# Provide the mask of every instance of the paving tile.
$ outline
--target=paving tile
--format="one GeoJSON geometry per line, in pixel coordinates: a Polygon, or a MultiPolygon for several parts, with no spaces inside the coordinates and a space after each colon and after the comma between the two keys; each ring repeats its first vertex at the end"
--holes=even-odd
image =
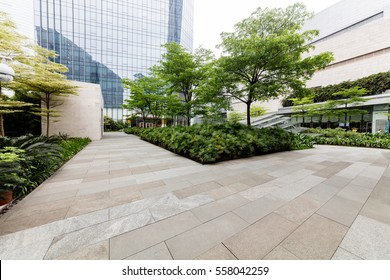
{"type": "Polygon", "coordinates": [[[339,247],[332,258],[332,260],[362,260],[362,259],[355,255],[351,253],[340,247],[339,247]]]}
{"type": "Polygon", "coordinates": [[[269,253],[269,254],[264,257],[264,260],[299,260],[299,258],[294,255],[290,252],[284,248],[280,246],[279,246],[275,248],[269,253]]]}
{"type": "Polygon", "coordinates": [[[196,260],[237,260],[237,258],[221,243],[204,253],[197,257],[196,260]]]}
{"type": "Polygon", "coordinates": [[[184,189],[178,190],[173,192],[176,197],[180,199],[184,198],[198,194],[211,190],[220,188],[222,186],[221,185],[215,182],[209,182],[201,184],[192,186],[184,189]]]}
{"type": "Polygon", "coordinates": [[[225,186],[230,189],[234,192],[236,193],[239,192],[244,191],[250,188],[249,186],[243,183],[239,182],[235,183],[233,183],[225,186]]]}
{"type": "Polygon", "coordinates": [[[348,228],[340,224],[318,215],[314,214],[305,222],[282,242],[280,245],[296,256],[301,259],[308,260],[326,260],[331,259],[345,235],[348,229],[348,228]]]}
{"type": "Polygon", "coordinates": [[[373,189],[359,186],[351,184],[342,189],[336,196],[340,197],[361,203],[365,203],[370,195],[373,189]]]}
{"type": "Polygon", "coordinates": [[[274,214],[270,214],[264,218],[228,239],[222,243],[240,260],[247,260],[262,259],[290,234],[293,232],[297,225],[278,215],[274,214]]]}
{"type": "Polygon", "coordinates": [[[179,200],[175,196],[171,195],[167,195],[165,200],[161,200],[153,206],[149,208],[149,210],[156,221],[162,220],[175,215],[200,206],[215,201],[206,195],[199,194],[179,200]]]}
{"type": "Polygon", "coordinates": [[[334,196],[340,191],[339,188],[329,185],[325,183],[322,183],[312,188],[303,194],[302,197],[305,198],[313,199],[320,202],[324,203],[331,199],[334,196]]]}
{"type": "Polygon", "coordinates": [[[360,214],[369,218],[377,220],[383,223],[389,224],[390,226],[390,204],[380,198],[369,198],[366,203],[363,207],[360,213],[360,214]]]}
{"type": "Polygon", "coordinates": [[[313,199],[298,197],[277,210],[274,212],[288,220],[299,224],[303,223],[306,220],[319,209],[322,205],[322,203],[313,199]]]}
{"type": "Polygon", "coordinates": [[[204,193],[205,194],[215,200],[222,199],[231,195],[235,194],[236,192],[233,190],[227,187],[219,187],[221,188],[211,190],[204,193]]]}
{"type": "Polygon", "coordinates": [[[174,259],[194,259],[217,245],[224,240],[235,234],[249,225],[249,224],[231,212],[226,214],[192,229],[166,241],[166,243],[174,259]]]}
{"type": "Polygon", "coordinates": [[[268,183],[262,184],[248,189],[239,193],[242,197],[246,198],[247,200],[254,201],[271,193],[281,188],[272,182],[268,183]]]}
{"type": "Polygon", "coordinates": [[[166,240],[191,229],[201,224],[197,218],[190,212],[185,212],[176,216],[157,222],[141,228],[110,239],[110,259],[123,259],[145,250],[166,240]]]}
{"type": "Polygon", "coordinates": [[[0,251],[0,259],[3,260],[42,260],[44,257],[52,241],[52,239],[48,239],[36,243],[30,244],[26,246],[22,247],[18,247],[12,250],[2,251],[0,251]]]}
{"type": "Polygon", "coordinates": [[[153,220],[149,211],[145,211],[119,219],[109,221],[59,236],[55,238],[44,259],[54,259],[58,257],[75,251],[88,246],[105,240],[124,233],[141,227],[151,223],[153,220]]]}
{"type": "Polygon", "coordinates": [[[273,195],[268,195],[257,200],[249,203],[233,211],[236,214],[242,218],[246,221],[251,224],[259,220],[274,211],[281,207],[287,201],[271,196],[273,195]]]}
{"type": "Polygon", "coordinates": [[[205,222],[227,213],[228,212],[240,207],[245,204],[249,203],[248,200],[239,195],[233,195],[223,199],[198,207],[192,210],[194,214],[200,221],[205,222]]]}
{"type": "Polygon", "coordinates": [[[106,240],[86,247],[68,254],[57,257],[56,260],[108,260],[109,258],[109,242],[110,241],[106,240]]]}
{"type": "Polygon", "coordinates": [[[64,219],[69,208],[63,208],[53,211],[47,212],[43,212],[36,215],[32,215],[23,217],[19,217],[14,219],[10,218],[4,223],[0,226],[0,235],[11,233],[23,230],[36,227],[57,221],[64,219]]]}
{"type": "Polygon", "coordinates": [[[362,176],[370,178],[377,179],[381,178],[386,169],[386,167],[373,166],[371,165],[364,169],[359,175],[362,176]]]}
{"type": "Polygon", "coordinates": [[[351,227],[341,244],[340,247],[363,259],[370,260],[390,260],[390,225],[382,223],[376,220],[359,215],[351,227]]]}
{"type": "Polygon", "coordinates": [[[313,175],[322,177],[327,178],[329,178],[338,173],[342,170],[350,166],[351,164],[352,163],[344,162],[337,162],[330,166],[315,173],[313,175]]]}
{"type": "Polygon", "coordinates": [[[358,176],[352,180],[351,183],[353,185],[369,188],[373,189],[377,184],[379,180],[378,178],[370,178],[363,176],[358,176]]]}
{"type": "Polygon", "coordinates": [[[359,202],[348,199],[337,195],[330,200],[316,212],[322,216],[330,219],[346,226],[350,227],[353,222],[359,213],[359,212],[363,206],[364,202],[359,202]]]}
{"type": "Polygon", "coordinates": [[[124,259],[126,260],[172,260],[172,257],[164,241],[163,243],[158,244],[138,253],[127,258],[124,259]]]}

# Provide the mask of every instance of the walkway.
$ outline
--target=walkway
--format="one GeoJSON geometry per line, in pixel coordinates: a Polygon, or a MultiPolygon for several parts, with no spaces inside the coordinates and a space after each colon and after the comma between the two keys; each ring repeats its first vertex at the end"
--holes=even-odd
{"type": "Polygon", "coordinates": [[[359,259],[390,259],[390,151],[373,149],[322,146],[310,150],[287,152],[221,163],[214,165],[201,165],[144,142],[133,136],[112,133],[105,136],[103,140],[92,143],[32,193],[0,218],[0,259],[359,259]]]}

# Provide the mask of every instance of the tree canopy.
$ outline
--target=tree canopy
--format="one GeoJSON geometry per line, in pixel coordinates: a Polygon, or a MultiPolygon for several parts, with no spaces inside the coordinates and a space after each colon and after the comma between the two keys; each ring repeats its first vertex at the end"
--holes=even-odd
{"type": "Polygon", "coordinates": [[[187,124],[190,125],[191,119],[199,113],[207,103],[205,100],[205,92],[201,90],[201,85],[208,77],[211,68],[211,64],[214,59],[214,56],[211,51],[199,47],[193,54],[189,52],[182,46],[174,42],[165,44],[166,52],[162,57],[161,63],[152,68],[153,72],[160,77],[168,84],[168,92],[180,94],[184,102],[185,114],[187,120],[187,124]]]}
{"type": "Polygon", "coordinates": [[[223,50],[222,56],[219,60],[219,64],[222,70],[218,73],[225,76],[221,79],[221,90],[224,95],[229,96],[242,102],[247,105],[247,124],[250,125],[250,111],[252,102],[263,101],[278,97],[292,91],[299,97],[307,93],[305,86],[308,81],[316,71],[322,69],[332,61],[333,57],[331,53],[323,53],[313,56],[302,57],[315,47],[308,43],[317,35],[319,31],[313,30],[302,31],[303,24],[312,16],[306,9],[303,4],[298,3],[283,9],[259,8],[248,18],[236,24],[234,33],[222,33],[222,42],[220,46],[223,50]]]}

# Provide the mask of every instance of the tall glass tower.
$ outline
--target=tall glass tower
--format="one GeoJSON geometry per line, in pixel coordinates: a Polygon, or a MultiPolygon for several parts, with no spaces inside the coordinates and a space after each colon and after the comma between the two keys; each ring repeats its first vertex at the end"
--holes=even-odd
{"type": "Polygon", "coordinates": [[[100,84],[104,99],[105,113],[115,119],[123,119],[123,112],[121,106],[129,94],[121,85],[121,78],[135,78],[147,74],[148,69],[159,61],[164,50],[161,46],[168,42],[178,42],[191,52],[193,45],[193,20],[194,0],[34,0],[34,16],[36,41],[40,46],[56,51],[59,56],[56,61],[68,67],[68,78],[72,80],[100,84]]]}

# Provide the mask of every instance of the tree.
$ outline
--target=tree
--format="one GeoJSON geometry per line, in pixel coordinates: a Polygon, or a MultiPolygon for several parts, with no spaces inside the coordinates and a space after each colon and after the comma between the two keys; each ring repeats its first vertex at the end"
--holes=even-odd
{"type": "Polygon", "coordinates": [[[222,33],[222,42],[220,46],[224,51],[222,56],[219,60],[220,65],[224,71],[224,78],[223,93],[246,104],[247,110],[247,124],[251,125],[250,118],[251,106],[253,102],[268,100],[293,91],[299,97],[305,93],[305,84],[317,70],[322,69],[332,61],[333,57],[331,53],[322,53],[318,55],[302,58],[302,56],[314,48],[309,42],[319,33],[315,30],[301,31],[303,25],[311,16],[303,4],[298,3],[283,9],[265,9],[259,8],[248,18],[236,24],[234,33],[222,33]]]}
{"type": "Polygon", "coordinates": [[[295,106],[292,108],[293,112],[295,112],[293,116],[296,117],[302,117],[302,123],[304,128],[305,124],[305,117],[309,112],[313,112],[311,110],[312,105],[314,101],[314,96],[308,96],[306,97],[297,98],[293,98],[289,99],[293,102],[293,106],[295,106]]]}
{"type": "Polygon", "coordinates": [[[25,53],[23,57],[18,60],[22,63],[14,66],[17,73],[17,75],[14,82],[10,83],[10,89],[17,89],[25,91],[27,95],[41,101],[41,107],[36,110],[35,114],[44,118],[46,125],[46,136],[49,136],[50,132],[50,120],[55,119],[60,117],[60,112],[54,109],[63,103],[63,98],[70,95],[77,95],[77,89],[78,87],[71,84],[64,75],[68,70],[66,66],[53,62],[57,56],[55,52],[43,48],[39,46],[30,47],[34,52],[25,53]]]}
{"type": "Polygon", "coordinates": [[[168,90],[172,93],[177,93],[181,95],[184,101],[186,121],[187,119],[187,125],[191,125],[191,120],[196,114],[197,110],[207,103],[202,99],[202,95],[199,89],[202,83],[208,77],[208,73],[210,68],[210,64],[214,58],[213,54],[208,50],[201,48],[197,49],[193,55],[178,43],[172,42],[165,45],[167,52],[162,57],[160,64],[152,68],[152,71],[164,80],[169,85],[168,90]]]}
{"type": "MultiPolygon", "coordinates": [[[[11,58],[20,56],[22,53],[23,41],[25,38],[19,34],[16,30],[16,26],[9,18],[5,13],[0,11],[0,55],[11,58]]],[[[4,125],[3,114],[11,114],[21,112],[18,108],[33,105],[28,103],[19,101],[12,100],[7,98],[3,95],[2,90],[3,85],[0,80],[0,136],[4,136],[4,125]]]]}
{"type": "Polygon", "coordinates": [[[337,110],[340,115],[344,115],[344,128],[346,128],[348,121],[348,117],[357,114],[363,114],[368,112],[366,110],[358,109],[353,109],[349,107],[353,106],[357,106],[370,99],[361,98],[366,94],[366,89],[361,88],[357,87],[352,87],[354,88],[347,89],[334,93],[332,95],[342,99],[328,101],[331,107],[338,108],[337,110]]]}

